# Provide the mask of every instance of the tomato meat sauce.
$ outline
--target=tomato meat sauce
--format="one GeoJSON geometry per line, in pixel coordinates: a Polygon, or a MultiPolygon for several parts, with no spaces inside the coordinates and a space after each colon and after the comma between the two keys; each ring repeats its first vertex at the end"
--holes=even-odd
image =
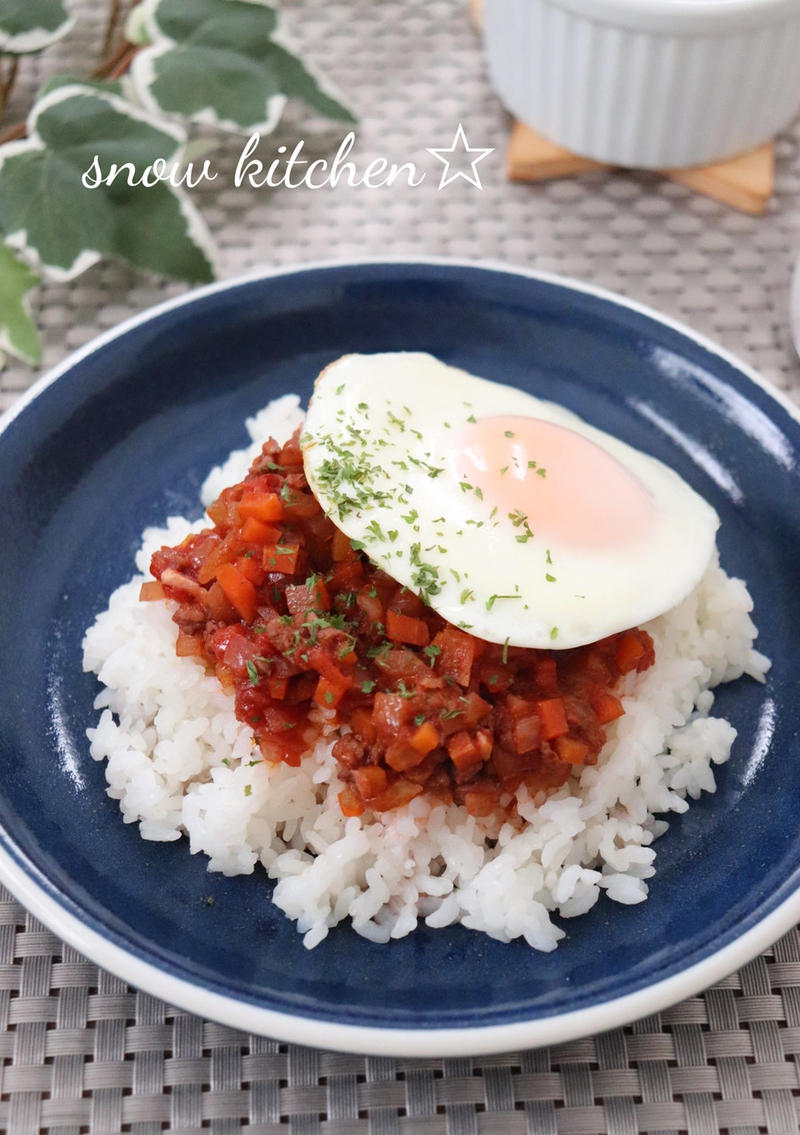
{"type": "Polygon", "coordinates": [[[491,644],[453,627],[411,592],[374,566],[324,514],[305,479],[298,432],[283,446],[268,440],[243,481],[225,490],[207,511],[214,526],[152,555],[153,581],[143,584],[142,599],[170,598],[176,602],[177,654],[198,657],[235,697],[237,719],[250,726],[263,759],[297,766],[328,720],[350,728],[332,747],[346,786],[338,798],[347,816],[395,809],[425,792],[444,802],[462,803],[473,816],[514,813],[514,792],[523,782],[532,793],[560,786],[578,767],[595,763],[606,738],[605,726],[625,712],[617,692],[623,675],[647,669],[654,661],[653,643],[646,631],[634,628],[577,649],[550,651],[491,644]]]}

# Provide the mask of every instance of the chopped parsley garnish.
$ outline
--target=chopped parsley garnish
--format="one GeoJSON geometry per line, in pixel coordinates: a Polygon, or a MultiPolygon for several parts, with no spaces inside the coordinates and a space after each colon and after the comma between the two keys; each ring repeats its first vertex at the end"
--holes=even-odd
{"type": "Polygon", "coordinates": [[[557,626],[553,626],[550,631],[550,636],[549,636],[551,640],[555,640],[558,636],[559,631],[557,626]]]}
{"type": "Polygon", "coordinates": [[[244,795],[247,797],[251,796],[252,792],[252,785],[247,783],[244,787],[244,795]]]}
{"type": "Polygon", "coordinates": [[[423,652],[429,660],[430,667],[433,668],[436,659],[441,653],[441,647],[432,643],[423,648],[423,652]]]}
{"type": "Polygon", "coordinates": [[[250,682],[253,687],[259,685],[260,677],[258,670],[255,664],[252,660],[246,660],[246,667],[250,682]]]}
{"type": "Polygon", "coordinates": [[[494,594],[486,601],[486,610],[490,611],[497,600],[519,599],[521,597],[517,594],[506,595],[494,594]]]}
{"type": "Polygon", "coordinates": [[[365,679],[362,683],[361,689],[363,693],[368,694],[372,692],[376,685],[376,681],[369,679],[365,679]]]}

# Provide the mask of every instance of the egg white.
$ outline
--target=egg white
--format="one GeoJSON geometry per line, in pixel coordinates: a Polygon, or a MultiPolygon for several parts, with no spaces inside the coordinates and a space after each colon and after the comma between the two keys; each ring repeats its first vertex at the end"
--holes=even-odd
{"type": "Polygon", "coordinates": [[[653,618],[678,604],[699,582],[713,554],[718,518],[714,510],[669,467],[591,426],[566,408],[446,365],[426,353],[399,353],[345,356],[328,366],[317,379],[301,439],[306,473],[311,488],[331,519],[377,566],[418,594],[448,621],[488,641],[535,648],[564,649],[586,644],[653,618]],[[453,468],[453,439],[464,422],[511,414],[550,422],[580,434],[625,466],[652,498],[656,520],[645,540],[626,541],[623,548],[583,549],[532,533],[529,539],[493,501],[462,487],[453,468]]]}

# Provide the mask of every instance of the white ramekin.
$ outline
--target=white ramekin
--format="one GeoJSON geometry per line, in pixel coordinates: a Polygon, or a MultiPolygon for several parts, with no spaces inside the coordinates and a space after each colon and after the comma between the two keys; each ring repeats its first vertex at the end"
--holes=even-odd
{"type": "Polygon", "coordinates": [[[577,154],[613,164],[654,168],[698,165],[730,156],[761,143],[786,126],[800,108],[800,0],[485,0],[484,21],[489,70],[493,85],[508,109],[521,121],[577,154]]]}

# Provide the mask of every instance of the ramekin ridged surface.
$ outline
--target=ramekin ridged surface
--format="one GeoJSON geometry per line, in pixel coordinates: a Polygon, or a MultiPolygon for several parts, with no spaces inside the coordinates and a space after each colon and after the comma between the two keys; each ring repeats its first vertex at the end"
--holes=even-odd
{"type": "Polygon", "coordinates": [[[613,164],[651,168],[692,166],[731,156],[765,141],[789,123],[800,108],[800,0],[708,0],[697,3],[674,0],[674,19],[665,0],[602,1],[574,0],[485,0],[485,36],[491,81],[507,108],[521,121],[577,154],[613,164]]]}

